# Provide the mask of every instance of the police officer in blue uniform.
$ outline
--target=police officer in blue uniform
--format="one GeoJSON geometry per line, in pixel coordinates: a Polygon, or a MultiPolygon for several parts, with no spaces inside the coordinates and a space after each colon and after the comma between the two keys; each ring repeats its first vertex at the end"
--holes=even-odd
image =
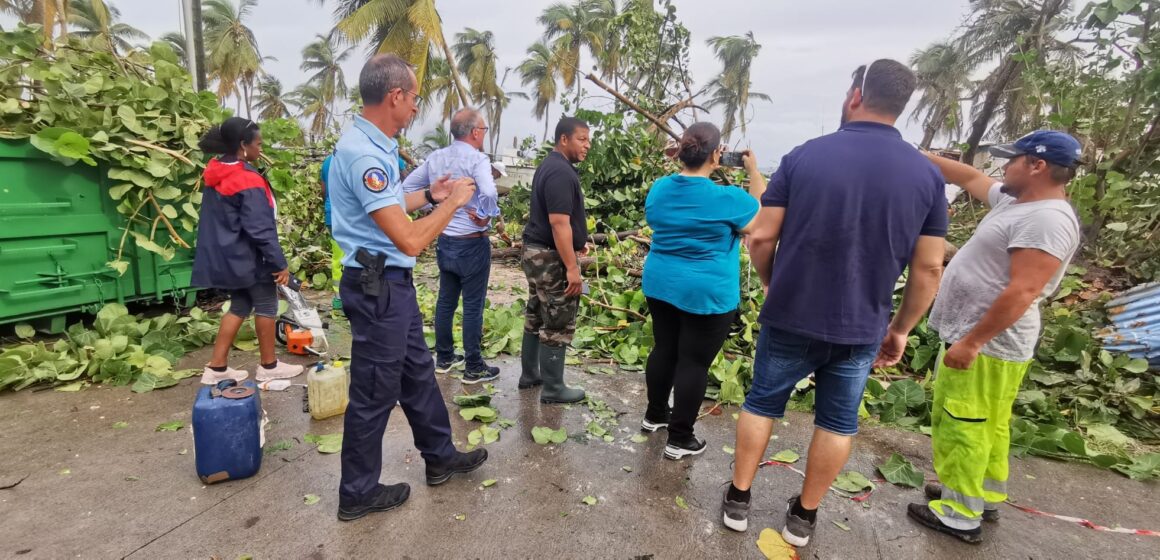
{"type": "Polygon", "coordinates": [[[396,403],[402,406],[412,430],[415,444],[426,463],[426,484],[442,484],[456,474],[474,471],[488,458],[484,448],[463,454],[454,448],[448,412],[435,378],[433,360],[423,334],[423,324],[411,276],[416,256],[441,233],[458,208],[465,206],[475,193],[471,179],[436,180],[429,189],[408,194],[402,192],[395,135],[415,117],[420,99],[415,75],[404,61],[395,55],[379,55],[369,60],[360,73],[359,87],[365,108],[338,141],[327,179],[331,201],[333,236],[345,254],[340,294],[352,331],[350,401],[345,416],[338,518],[348,522],[373,512],[394,509],[406,501],[411,490],[406,483],[387,485],[379,483],[382,464],[382,440],[389,416],[396,403]],[[435,203],[437,208],[426,217],[412,221],[407,212],[435,203]]]}

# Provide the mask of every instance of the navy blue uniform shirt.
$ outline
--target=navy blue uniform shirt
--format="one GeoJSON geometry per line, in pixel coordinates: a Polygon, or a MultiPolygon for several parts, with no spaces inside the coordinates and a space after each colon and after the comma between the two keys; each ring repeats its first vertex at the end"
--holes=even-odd
{"type": "Polygon", "coordinates": [[[888,326],[895,284],[909,261],[919,235],[945,237],[948,223],[944,178],[935,166],[915,148],[904,141],[895,127],[858,120],[845,125],[837,132],[806,142],[784,157],[761,201],[764,207],[785,207],[785,219],[780,235],[767,299],[759,317],[760,324],[836,344],[875,344],[881,342],[888,326]]]}

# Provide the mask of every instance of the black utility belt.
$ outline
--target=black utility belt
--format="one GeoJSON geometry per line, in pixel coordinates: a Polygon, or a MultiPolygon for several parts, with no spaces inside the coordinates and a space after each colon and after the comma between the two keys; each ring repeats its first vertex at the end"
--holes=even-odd
{"type": "MultiPolygon", "coordinates": [[[[411,280],[413,277],[413,269],[401,267],[384,267],[380,274],[380,278],[384,277],[390,280],[411,280]]],[[[366,269],[360,267],[344,266],[344,274],[359,275],[363,274],[366,269]]]]}

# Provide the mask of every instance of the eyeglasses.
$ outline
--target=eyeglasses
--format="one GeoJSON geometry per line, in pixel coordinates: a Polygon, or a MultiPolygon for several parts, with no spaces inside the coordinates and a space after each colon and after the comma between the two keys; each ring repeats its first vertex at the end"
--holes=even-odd
{"type": "Polygon", "coordinates": [[[401,88],[397,88],[402,92],[411,94],[414,98],[415,105],[419,105],[423,102],[423,97],[417,93],[412,91],[401,88]]]}
{"type": "Polygon", "coordinates": [[[866,66],[862,76],[861,85],[859,89],[861,93],[862,99],[865,100],[866,96],[866,89],[865,89],[867,77],[873,65],[877,61],[873,61],[868,65],[866,66]]]}
{"type": "Polygon", "coordinates": [[[485,126],[481,127],[474,127],[473,130],[479,130],[488,131],[489,129],[489,127],[485,126]]]}

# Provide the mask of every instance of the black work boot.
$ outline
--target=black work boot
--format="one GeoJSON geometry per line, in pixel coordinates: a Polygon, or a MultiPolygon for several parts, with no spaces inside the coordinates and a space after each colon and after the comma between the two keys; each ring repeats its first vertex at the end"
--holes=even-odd
{"type": "MultiPolygon", "coordinates": [[[[943,487],[939,484],[925,484],[924,491],[925,497],[929,500],[937,500],[941,499],[943,487]]],[[[1000,514],[998,509],[985,507],[982,516],[982,520],[988,522],[998,522],[1000,518],[1000,514]]],[[[986,504],[990,506],[993,504],[986,504]]]]}
{"type": "Polygon", "coordinates": [[[911,503],[907,509],[908,516],[923,525],[934,530],[957,538],[970,544],[980,544],[982,541],[982,530],[980,526],[970,530],[963,530],[951,528],[943,523],[927,504],[911,503]]]}
{"type": "Polygon", "coordinates": [[[427,463],[426,468],[426,481],[429,486],[434,486],[442,484],[457,474],[468,473],[477,469],[488,459],[487,449],[477,449],[468,453],[456,452],[450,461],[440,464],[427,463]]]}
{"type": "Polygon", "coordinates": [[[525,332],[523,336],[521,350],[521,362],[522,372],[518,384],[520,390],[534,387],[544,384],[540,374],[539,360],[541,345],[538,334],[525,332]]]}
{"type": "Polygon", "coordinates": [[[585,392],[581,389],[567,387],[564,381],[565,357],[567,348],[563,346],[558,347],[542,345],[540,349],[540,356],[539,365],[544,385],[540,399],[543,404],[566,404],[579,402],[585,399],[585,392]]]}
{"type": "Polygon", "coordinates": [[[354,503],[342,504],[341,499],[338,513],[338,519],[344,521],[352,521],[373,512],[389,511],[402,505],[409,498],[410,488],[406,483],[389,485],[378,484],[377,493],[372,497],[360,503],[354,503]]]}

